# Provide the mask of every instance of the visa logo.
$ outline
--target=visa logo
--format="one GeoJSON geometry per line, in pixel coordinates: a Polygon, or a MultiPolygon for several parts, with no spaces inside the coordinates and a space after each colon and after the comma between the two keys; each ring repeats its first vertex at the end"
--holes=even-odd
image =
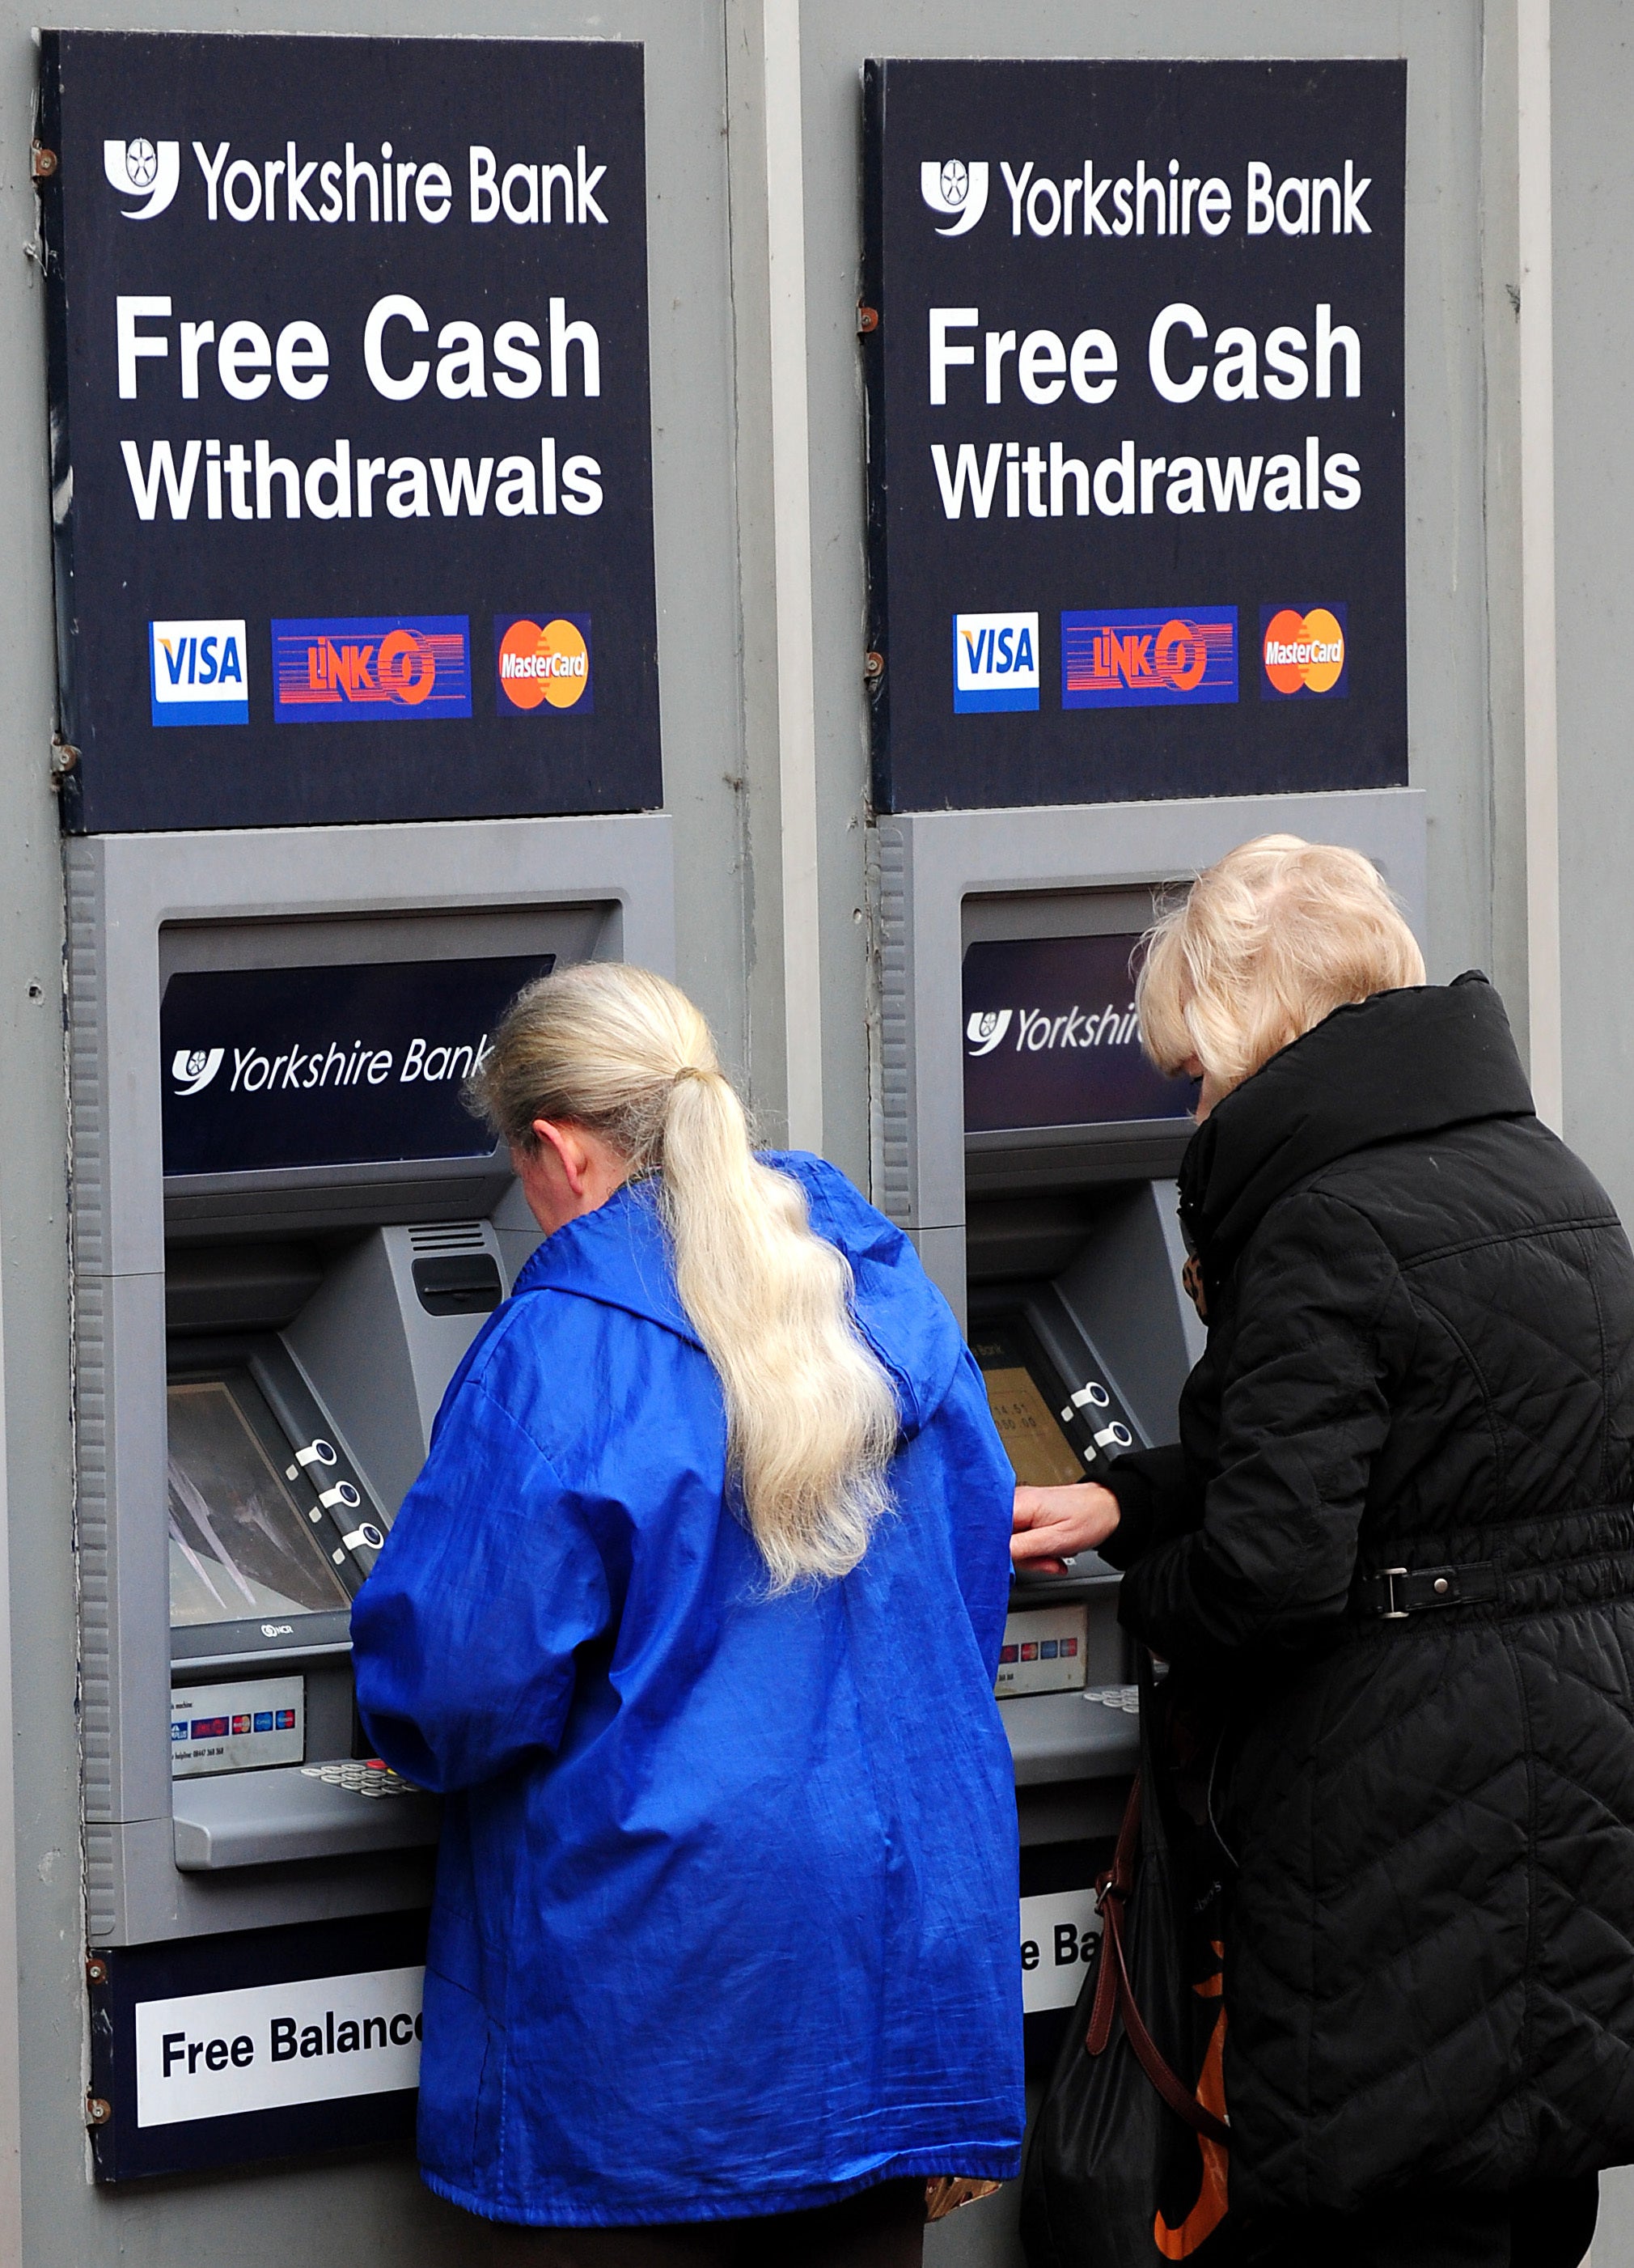
{"type": "Polygon", "coordinates": [[[379,617],[275,619],[271,625],[275,719],[280,722],[308,723],[471,718],[472,705],[469,630],[467,617],[379,617]]]}
{"type": "Polygon", "coordinates": [[[248,724],[246,624],[243,620],[153,620],[150,624],[151,722],[156,725],[248,724]]]}
{"type": "Polygon", "coordinates": [[[956,713],[1002,711],[1036,711],[1039,706],[1039,615],[1035,613],[958,614],[953,616],[953,708],[956,713]]]}
{"type": "Polygon", "coordinates": [[[1238,701],[1237,613],[1234,608],[1203,608],[1185,610],[1115,609],[1062,613],[1062,698],[1064,709],[1208,704],[1238,701]]]}

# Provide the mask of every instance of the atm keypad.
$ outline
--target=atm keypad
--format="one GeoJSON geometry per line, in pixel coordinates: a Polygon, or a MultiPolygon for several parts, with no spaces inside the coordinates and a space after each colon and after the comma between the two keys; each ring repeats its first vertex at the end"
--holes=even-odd
{"type": "Polygon", "coordinates": [[[379,1758],[361,1761],[335,1762],[302,1766],[302,1775],[368,1798],[377,1799],[423,1793],[379,1758]]]}

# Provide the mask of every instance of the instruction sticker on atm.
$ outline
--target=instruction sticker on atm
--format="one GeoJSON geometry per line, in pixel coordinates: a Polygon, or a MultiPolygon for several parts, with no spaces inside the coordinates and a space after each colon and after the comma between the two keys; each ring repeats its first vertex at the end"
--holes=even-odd
{"type": "Polygon", "coordinates": [[[173,1779],[303,1763],[305,1759],[305,1679],[298,1675],[173,1688],[171,1702],[170,1731],[173,1779]]]}

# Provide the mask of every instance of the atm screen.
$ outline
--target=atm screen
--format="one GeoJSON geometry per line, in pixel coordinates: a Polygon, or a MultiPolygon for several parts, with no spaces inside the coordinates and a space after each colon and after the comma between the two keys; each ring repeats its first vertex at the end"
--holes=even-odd
{"type": "Polygon", "coordinates": [[[203,1624],[269,1615],[280,1617],[350,1608],[350,1593],[328,1556],[329,1526],[315,1522],[286,1484],[281,1469],[291,1453],[270,1410],[247,1368],[234,1368],[210,1377],[172,1381],[167,1391],[170,1604],[172,1626],[203,1624]]]}
{"type": "Polygon", "coordinates": [[[1056,1417],[1022,1346],[1010,1333],[985,1331],[972,1339],[972,1347],[981,1368],[994,1422],[1020,1484],[1050,1486],[1079,1483],[1085,1479],[1085,1465],[1056,1417]]]}
{"type": "Polygon", "coordinates": [[[486,1159],[495,1149],[494,1134],[465,1106],[464,1083],[489,1053],[492,1030],[518,991],[554,968],[554,954],[532,954],[453,960],[178,971],[166,981],[160,1008],[164,1172],[174,1176],[441,1159],[486,1159]]]}
{"type": "Polygon", "coordinates": [[[1130,968],[1141,939],[1132,933],[977,942],[968,946],[962,961],[965,1125],[968,1133],[1060,1126],[1109,1126],[1186,1120],[1197,1092],[1188,1079],[1167,1079],[1145,1059],[1139,1042],[1130,968]]]}

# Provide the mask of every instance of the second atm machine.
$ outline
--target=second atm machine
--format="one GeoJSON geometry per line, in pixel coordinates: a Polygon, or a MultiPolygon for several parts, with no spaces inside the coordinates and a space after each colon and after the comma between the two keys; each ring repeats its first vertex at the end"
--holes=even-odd
{"type": "Polygon", "coordinates": [[[131,2000],[334,1972],[350,1955],[322,1932],[357,1921],[353,1965],[372,1970],[413,1927],[389,1923],[426,1905],[438,1807],[371,1760],[353,1709],[350,1604],[425,1454],[431,1422],[455,1366],[538,1238],[504,1156],[461,1094],[508,1000],[552,966],[596,957],[670,964],[673,925],[666,821],[650,816],[211,836],[112,836],[69,847],[77,1484],[88,1939],[109,1991],[123,1998],[92,2043],[107,2122],[96,2140],[105,2174],[195,2161],[129,2079],[131,2000]]]}
{"type": "MultiPolygon", "coordinates": [[[[912,1234],[927,1270],[963,1319],[1018,1479],[1049,1485],[1094,1478],[1122,1449],[1173,1440],[1180,1391],[1203,1335],[1180,1280],[1185,1257],[1174,1177],[1192,1130],[1190,1084],[1162,1079],[1144,1061],[1136,1031],[1131,957],[1172,882],[1183,881],[1243,840],[1277,830],[1350,844],[1373,858],[1423,934],[1423,798],[1415,791],[1010,811],[919,813],[879,821],[873,851],[880,1020],[874,1170],[876,1202],[912,1234]]],[[[1024,1893],[1064,1903],[1037,1909],[1034,1958],[1081,1937],[1137,1750],[1130,1656],[1116,1619],[1117,1575],[1093,1553],[1081,1554],[1067,1577],[1017,1580],[997,1687],[1016,1766],[1024,1893]]],[[[1070,2007],[1078,1978],[1028,1979],[1028,2007],[1070,2007]]]]}

